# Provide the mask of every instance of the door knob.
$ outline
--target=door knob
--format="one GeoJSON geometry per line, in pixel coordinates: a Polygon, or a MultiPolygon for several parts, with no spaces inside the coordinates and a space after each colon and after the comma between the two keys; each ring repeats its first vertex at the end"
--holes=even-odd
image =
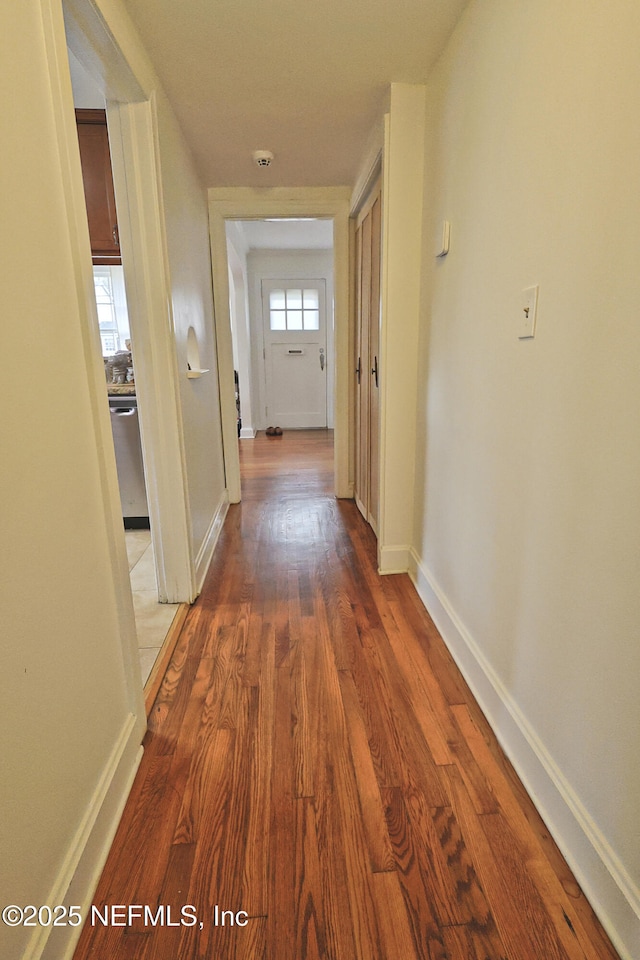
{"type": "Polygon", "coordinates": [[[361,359],[362,358],[358,357],[358,362],[357,367],[355,372],[357,376],[357,383],[360,384],[361,382],[361,359]]]}
{"type": "Polygon", "coordinates": [[[320,364],[321,370],[324,370],[325,362],[325,358],[324,349],[320,348],[319,358],[320,360],[320,364]]]}
{"type": "Polygon", "coordinates": [[[375,384],[377,388],[378,386],[378,363],[377,356],[374,356],[374,366],[371,370],[371,374],[376,377],[375,378],[375,384]]]}

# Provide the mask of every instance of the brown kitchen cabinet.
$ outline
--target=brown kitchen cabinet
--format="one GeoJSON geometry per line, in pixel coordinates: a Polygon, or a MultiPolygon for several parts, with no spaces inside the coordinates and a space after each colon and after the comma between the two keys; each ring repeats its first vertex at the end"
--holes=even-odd
{"type": "Polygon", "coordinates": [[[112,172],[105,110],[76,109],[76,118],[92,254],[93,264],[121,264],[121,259],[112,172]]]}

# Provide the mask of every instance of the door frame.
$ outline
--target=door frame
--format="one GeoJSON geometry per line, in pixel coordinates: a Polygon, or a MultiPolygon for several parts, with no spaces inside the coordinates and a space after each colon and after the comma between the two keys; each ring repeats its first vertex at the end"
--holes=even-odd
{"type": "Polygon", "coordinates": [[[219,364],[223,440],[227,486],[231,503],[241,500],[240,469],[236,417],[229,298],[228,262],[225,220],[258,220],[276,217],[303,217],[332,219],[334,227],[334,355],[334,493],[339,498],[353,498],[353,481],[350,468],[350,453],[353,443],[350,396],[350,375],[353,333],[351,319],[350,276],[350,192],[348,188],[210,188],[208,192],[214,303],[219,364]]]}
{"type": "MultiPolygon", "coordinates": [[[[139,75],[92,0],[63,0],[65,32],[56,41],[65,45],[92,76],[100,78],[105,98],[118,221],[133,345],[136,356],[136,390],[140,398],[139,413],[159,601],[164,602],[191,602],[197,595],[180,405],[160,165],[155,92],[148,77],[139,75]]],[[[72,108],[67,118],[65,99],[73,103],[68,76],[60,81],[64,88],[59,108],[64,122],[57,125],[62,146],[70,156],[69,201],[87,221],[84,197],[75,130],[70,128],[70,117],[76,123],[72,108]]],[[[93,342],[86,356],[91,375],[97,431],[106,450],[113,448],[101,353],[93,342]]],[[[88,249],[88,229],[83,229],[75,252],[77,284],[86,317],[96,316],[90,253],[88,249]]],[[[104,486],[114,486],[115,457],[104,464],[104,486]]],[[[124,550],[121,512],[118,532],[114,530],[114,556],[124,550]]],[[[126,590],[131,590],[127,565],[126,590]]],[[[62,57],[59,49],[51,56],[62,57]]]]}

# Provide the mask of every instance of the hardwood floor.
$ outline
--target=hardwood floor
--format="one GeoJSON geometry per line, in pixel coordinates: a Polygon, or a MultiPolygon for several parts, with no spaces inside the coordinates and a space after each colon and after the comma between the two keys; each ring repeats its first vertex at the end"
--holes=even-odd
{"type": "Polygon", "coordinates": [[[415,960],[613,960],[616,955],[506,759],[406,576],[379,577],[375,568],[375,539],[353,503],[332,498],[332,434],[312,431],[242,442],[243,503],[231,507],[203,593],[191,609],[150,716],[144,757],[93,903],[104,913],[105,905],[141,905],[143,914],[124,926],[86,923],[74,960],[415,960]],[[144,923],[144,905],[165,925],[144,923]]]}

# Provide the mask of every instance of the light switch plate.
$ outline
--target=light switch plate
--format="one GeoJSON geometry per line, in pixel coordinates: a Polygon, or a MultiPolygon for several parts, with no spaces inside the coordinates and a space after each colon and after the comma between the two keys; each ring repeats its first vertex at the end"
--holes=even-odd
{"type": "Polygon", "coordinates": [[[537,316],[538,284],[522,290],[522,310],[519,322],[519,331],[518,335],[519,339],[532,339],[535,335],[536,320],[537,316]]]}
{"type": "Polygon", "coordinates": [[[441,258],[446,256],[449,252],[450,240],[450,222],[446,220],[442,221],[441,231],[439,231],[436,244],[436,258],[441,258]]]}

